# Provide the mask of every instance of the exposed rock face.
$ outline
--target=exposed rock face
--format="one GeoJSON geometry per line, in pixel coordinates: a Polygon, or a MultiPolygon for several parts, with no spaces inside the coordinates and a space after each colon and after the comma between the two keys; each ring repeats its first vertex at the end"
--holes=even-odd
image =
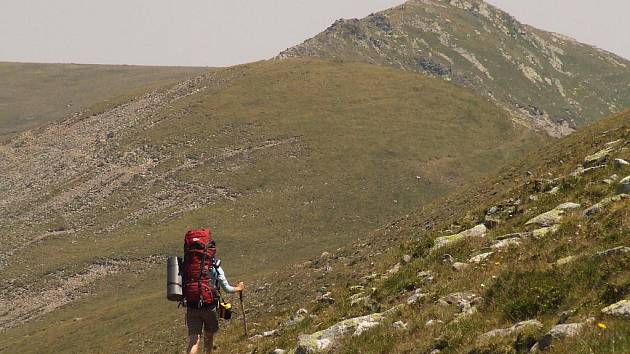
{"type": "Polygon", "coordinates": [[[608,315],[626,318],[630,319],[630,300],[622,300],[603,309],[602,308],[601,312],[608,315]]]}
{"type": "Polygon", "coordinates": [[[449,244],[463,240],[463,239],[479,237],[485,237],[487,230],[487,228],[483,223],[472,228],[459,233],[454,235],[439,237],[435,239],[433,250],[443,247],[449,244]]]}
{"type": "Polygon", "coordinates": [[[580,125],[630,106],[630,96],[627,91],[614,89],[630,83],[629,62],[621,57],[579,43],[562,35],[541,31],[520,23],[508,14],[480,0],[441,1],[435,0],[411,0],[399,6],[361,19],[340,20],[318,35],[279,54],[277,58],[304,57],[338,58],[348,60],[390,65],[401,69],[422,72],[470,88],[494,101],[511,113],[515,121],[545,131],[554,136],[566,135],[574,130],[576,123],[580,125]],[[585,92],[578,82],[589,82],[589,93],[585,92]],[[494,48],[490,51],[484,51],[479,48],[494,48]],[[476,33],[470,33],[470,28],[476,28],[476,33]]]}

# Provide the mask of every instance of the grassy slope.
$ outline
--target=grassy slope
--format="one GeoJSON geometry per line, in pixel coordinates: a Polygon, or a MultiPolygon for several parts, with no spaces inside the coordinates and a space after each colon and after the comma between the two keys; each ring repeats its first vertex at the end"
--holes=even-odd
{"type": "MultiPolygon", "coordinates": [[[[139,177],[96,208],[89,221],[98,228],[143,207],[135,204],[120,205],[120,200],[138,200],[168,187],[167,181],[206,187],[222,186],[238,194],[235,201],[220,200],[159,222],[156,216],[102,235],[86,233],[53,236],[14,257],[3,279],[45,275],[62,268],[70,272],[96,260],[114,258],[131,260],[149,256],[180,252],[180,235],[186,228],[210,223],[217,229],[222,255],[229,273],[249,280],[344,244],[401,213],[468,183],[512,159],[541,138],[525,130],[514,127],[504,112],[467,91],[440,80],[371,65],[297,60],[277,62],[263,62],[232,69],[239,72],[239,77],[214,93],[189,96],[161,114],[167,118],[149,129],[140,129],[117,142],[122,152],[146,145],[161,157],[152,173],[165,175],[147,190],[139,177]],[[289,142],[260,150],[250,148],[284,140],[289,142]],[[192,168],[174,169],[192,160],[198,163],[192,168]],[[39,259],[41,263],[29,269],[29,259],[39,259]]],[[[147,266],[146,274],[118,274],[90,287],[91,296],[3,334],[0,348],[18,348],[24,352],[41,350],[44,346],[54,351],[125,351],[129,348],[181,348],[181,313],[163,301],[162,264],[147,266]],[[36,334],[36,342],[22,338],[28,332],[36,334]],[[77,340],[90,337],[90,343],[77,340]]]]}
{"type": "Polygon", "coordinates": [[[75,112],[91,109],[90,114],[103,109],[108,105],[119,104],[133,96],[151,89],[191,77],[210,70],[206,68],[122,66],[104,65],[50,64],[11,63],[4,62],[0,64],[0,79],[2,83],[0,90],[0,137],[32,128],[75,112]]]}
{"type": "MultiPolygon", "coordinates": [[[[261,316],[262,330],[273,329],[299,307],[307,307],[317,318],[305,321],[296,328],[285,329],[279,337],[272,337],[253,343],[234,340],[240,330],[235,324],[231,329],[222,348],[235,353],[250,351],[265,352],[276,347],[289,348],[295,345],[297,335],[323,329],[345,318],[371,313],[369,309],[349,306],[350,286],[358,284],[376,288],[375,297],[383,310],[402,302],[417,288],[429,294],[429,300],[406,309],[380,326],[359,337],[347,337],[333,351],[343,353],[428,353],[437,345],[443,346],[442,353],[523,353],[562,317],[562,311],[574,310],[567,323],[580,322],[591,316],[597,321],[586,326],[580,336],[563,341],[553,347],[551,353],[624,353],[630,351],[630,321],[603,315],[599,310],[630,295],[629,254],[603,257],[595,254],[614,247],[630,245],[630,204],[627,200],[612,204],[592,218],[581,217],[581,211],[615,192],[616,184],[608,185],[601,181],[614,174],[622,178],[630,173],[630,169],[615,167],[611,158],[630,159],[630,112],[626,112],[597,123],[558,142],[545,146],[492,177],[430,205],[375,232],[364,240],[371,248],[339,250],[329,263],[337,271],[325,276],[321,269],[322,260],[312,261],[313,266],[297,272],[306,279],[325,279],[314,286],[328,285],[337,303],[329,307],[310,301],[289,300],[285,311],[261,316]],[[464,263],[469,257],[491,250],[489,246],[501,235],[528,230],[523,224],[532,217],[568,201],[580,203],[583,207],[565,217],[558,232],[497,252],[487,260],[460,273],[442,260],[447,253],[464,263]],[[464,229],[480,223],[489,207],[504,204],[509,198],[521,200],[521,213],[506,219],[486,237],[459,243],[428,254],[433,238],[448,234],[447,229],[464,229]],[[477,314],[452,323],[454,310],[432,303],[440,297],[458,291],[472,291],[485,298],[477,314]],[[518,321],[536,318],[544,323],[544,330],[525,333],[519,337],[476,342],[481,334],[496,328],[506,328],[518,321]],[[606,162],[606,167],[577,177],[565,177],[554,182],[555,178],[568,175],[588,155],[604,148],[607,142],[622,139],[606,162]],[[362,276],[384,272],[401,259],[403,254],[411,254],[416,257],[398,273],[384,280],[365,281],[362,276]],[[436,277],[433,282],[426,283],[416,274],[428,270],[436,277]],[[409,329],[405,331],[393,329],[388,325],[397,320],[405,321],[409,329]],[[576,260],[562,266],[553,265],[556,260],[575,255],[576,260]],[[431,327],[424,325],[428,319],[444,321],[431,327]],[[546,194],[554,185],[560,187],[558,194],[546,194]],[[385,255],[375,256],[377,250],[386,250],[385,255]],[[607,329],[598,328],[597,323],[603,323],[607,329]],[[525,171],[533,172],[532,177],[526,177],[525,171]],[[530,200],[531,195],[539,196],[539,200],[530,200]]],[[[282,299],[296,290],[287,289],[276,292],[275,299],[282,299]]],[[[311,300],[318,291],[312,288],[311,300]]],[[[266,301],[266,306],[277,301],[266,301]]]]}

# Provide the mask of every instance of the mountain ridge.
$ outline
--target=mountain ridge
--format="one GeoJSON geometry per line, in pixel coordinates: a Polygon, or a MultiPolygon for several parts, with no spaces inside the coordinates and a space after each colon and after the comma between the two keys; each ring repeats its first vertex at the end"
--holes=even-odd
{"type": "Polygon", "coordinates": [[[578,42],[568,37],[521,24],[510,15],[480,0],[411,0],[399,6],[373,14],[363,19],[340,20],[318,35],[280,53],[276,59],[291,57],[314,57],[333,58],[389,65],[405,70],[419,71],[470,88],[506,109],[517,122],[544,131],[553,136],[562,136],[570,133],[577,127],[630,106],[630,61],[608,52],[578,42]]]}

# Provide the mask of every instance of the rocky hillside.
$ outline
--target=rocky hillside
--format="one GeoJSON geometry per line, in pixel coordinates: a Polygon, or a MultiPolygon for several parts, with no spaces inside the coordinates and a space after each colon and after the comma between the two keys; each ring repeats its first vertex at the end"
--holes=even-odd
{"type": "Polygon", "coordinates": [[[443,81],[382,66],[310,60],[263,62],[216,71],[139,96],[96,115],[71,116],[36,130],[25,132],[0,145],[0,169],[4,172],[0,184],[0,280],[5,286],[0,291],[0,349],[19,348],[21,352],[48,350],[97,352],[117,346],[144,345],[133,340],[154,333],[172,333],[183,328],[173,326],[182,314],[163,300],[163,256],[181,253],[182,232],[194,226],[209,225],[215,228],[222,257],[230,274],[250,280],[321,253],[326,248],[343,246],[384,222],[485,175],[544,139],[513,123],[502,110],[462,88],[443,81]],[[37,346],[24,340],[24,333],[38,333],[37,346]],[[66,334],[78,340],[58,340],[66,334]],[[77,339],[91,337],[89,344],[77,339]]]}
{"type": "Polygon", "coordinates": [[[489,98],[509,111],[515,120],[525,125],[543,129],[553,136],[565,135],[575,128],[630,106],[630,62],[613,54],[578,42],[560,34],[546,32],[520,23],[508,14],[480,0],[410,0],[401,6],[371,15],[363,19],[339,20],[319,35],[281,53],[277,58],[298,57],[321,57],[390,65],[400,69],[423,72],[469,88],[489,98]]]}
{"type": "Polygon", "coordinates": [[[218,345],[221,351],[237,353],[474,353],[630,353],[630,162],[630,111],[610,118],[538,151],[467,190],[437,201],[374,232],[351,247],[336,249],[261,282],[250,297],[250,318],[255,318],[254,332],[247,342],[238,335],[243,332],[236,320],[218,345]]]}
{"type": "Polygon", "coordinates": [[[18,63],[0,62],[0,135],[1,139],[63,117],[70,114],[91,115],[101,112],[106,109],[123,103],[150,90],[190,78],[211,70],[207,68],[177,67],[157,67],[110,65],[46,64],[18,63]]]}

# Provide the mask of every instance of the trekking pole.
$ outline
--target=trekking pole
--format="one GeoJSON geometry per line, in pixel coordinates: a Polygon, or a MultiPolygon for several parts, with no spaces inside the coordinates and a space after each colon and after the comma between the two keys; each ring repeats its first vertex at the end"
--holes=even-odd
{"type": "Polygon", "coordinates": [[[243,300],[243,291],[239,291],[239,297],[241,308],[243,323],[245,336],[247,337],[248,335],[248,330],[247,328],[246,315],[243,300]]]}

